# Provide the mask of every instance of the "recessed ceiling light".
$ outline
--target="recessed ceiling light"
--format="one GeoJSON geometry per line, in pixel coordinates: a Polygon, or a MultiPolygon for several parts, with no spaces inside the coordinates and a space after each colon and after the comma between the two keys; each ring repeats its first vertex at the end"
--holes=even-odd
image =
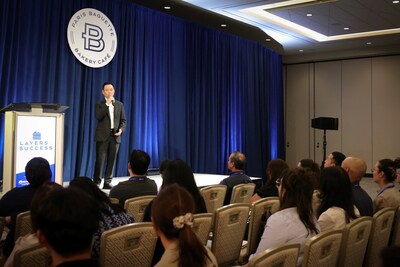
{"type": "Polygon", "coordinates": [[[310,13],[309,13],[305,15],[308,17],[310,17],[314,15],[310,13]]]}
{"type": "Polygon", "coordinates": [[[305,50],[300,49],[299,52],[303,52],[305,50]]]}
{"type": "Polygon", "coordinates": [[[267,38],[266,41],[269,42],[272,40],[269,38],[267,38]]]}
{"type": "Polygon", "coordinates": [[[223,27],[227,27],[227,25],[226,24],[222,24],[219,26],[223,27]]]}
{"type": "Polygon", "coordinates": [[[344,27],[344,31],[345,29],[346,31],[350,29],[348,27],[344,27]]]}
{"type": "Polygon", "coordinates": [[[164,9],[168,10],[172,8],[169,6],[164,6],[164,9]]]}
{"type": "Polygon", "coordinates": [[[370,45],[372,44],[372,42],[368,42],[365,44],[370,45]]]}
{"type": "Polygon", "coordinates": [[[393,3],[394,4],[398,4],[400,1],[396,0],[394,0],[393,3]]]}

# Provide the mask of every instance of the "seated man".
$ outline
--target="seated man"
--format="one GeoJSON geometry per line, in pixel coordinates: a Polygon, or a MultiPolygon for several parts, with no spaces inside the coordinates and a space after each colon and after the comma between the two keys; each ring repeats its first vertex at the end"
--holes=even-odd
{"type": "Polygon", "coordinates": [[[364,176],[366,172],[367,166],[365,162],[361,159],[354,157],[347,157],[342,163],[342,167],[345,169],[349,176],[352,187],[355,205],[359,211],[361,216],[373,216],[373,205],[371,197],[368,194],[360,185],[360,181],[364,176]]]}
{"type": "Polygon", "coordinates": [[[148,154],[141,150],[133,150],[130,155],[128,166],[128,170],[131,176],[128,181],[121,182],[117,185],[112,188],[109,194],[109,197],[119,199],[120,205],[124,206],[124,204],[127,199],[139,196],[152,195],[157,195],[157,186],[154,180],[149,179],[146,175],[150,162],[150,158],[148,154]]]}
{"type": "Polygon", "coordinates": [[[335,151],[328,155],[328,156],[325,160],[323,166],[324,168],[329,167],[339,166],[340,167],[342,163],[345,159],[346,157],[343,153],[335,151]]]}
{"type": "Polygon", "coordinates": [[[36,218],[31,219],[36,223],[37,235],[39,242],[47,248],[52,258],[52,266],[58,267],[75,266],[100,267],[99,261],[91,258],[91,252],[93,237],[99,226],[100,216],[100,211],[93,199],[82,193],[73,189],[56,189],[51,192],[44,198],[43,203],[37,211],[36,218]]]}
{"type": "Polygon", "coordinates": [[[16,218],[19,213],[27,211],[30,209],[31,201],[36,191],[42,184],[51,180],[52,175],[48,160],[41,157],[35,157],[28,162],[25,168],[25,175],[29,185],[22,187],[14,188],[5,194],[0,200],[0,216],[7,217],[9,216],[10,220],[9,229],[3,248],[3,255],[8,257],[13,249],[14,245],[15,234],[16,218]]]}
{"type": "Polygon", "coordinates": [[[234,151],[229,157],[228,164],[228,169],[231,171],[230,176],[224,179],[220,182],[221,185],[225,185],[227,186],[227,190],[224,202],[224,206],[230,204],[231,194],[232,196],[232,190],[235,185],[241,184],[252,183],[252,181],[249,176],[248,176],[244,173],[244,169],[246,161],[246,158],[244,154],[238,151],[234,151]]]}

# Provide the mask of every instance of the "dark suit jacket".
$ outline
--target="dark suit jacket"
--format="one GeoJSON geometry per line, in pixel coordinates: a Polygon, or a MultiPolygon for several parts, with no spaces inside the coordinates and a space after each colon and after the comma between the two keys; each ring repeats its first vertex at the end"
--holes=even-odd
{"type": "MultiPolygon", "coordinates": [[[[106,141],[110,134],[111,126],[109,109],[106,103],[105,98],[96,104],[95,116],[98,121],[98,123],[95,134],[95,141],[106,141]]],[[[123,103],[115,99],[114,106],[114,130],[116,133],[120,129],[124,130],[126,126],[126,118],[123,103]]],[[[115,138],[117,142],[121,144],[121,135],[115,138]]]]}

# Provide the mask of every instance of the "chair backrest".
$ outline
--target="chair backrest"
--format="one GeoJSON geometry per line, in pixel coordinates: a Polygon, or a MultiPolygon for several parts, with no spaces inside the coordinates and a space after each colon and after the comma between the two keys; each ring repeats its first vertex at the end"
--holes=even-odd
{"type": "Polygon", "coordinates": [[[230,204],[239,203],[248,203],[250,199],[253,195],[254,191],[256,185],[253,183],[249,183],[245,184],[240,184],[236,185],[232,188],[232,192],[230,202],[230,204]]]}
{"type": "Polygon", "coordinates": [[[15,240],[19,238],[17,237],[23,236],[27,234],[29,234],[33,232],[33,230],[31,222],[31,216],[30,211],[24,211],[26,212],[19,213],[17,216],[16,221],[15,236],[15,240]]]}
{"type": "Polygon", "coordinates": [[[265,225],[262,221],[263,216],[272,214],[279,210],[280,204],[278,197],[266,197],[268,198],[263,198],[252,203],[251,208],[250,220],[249,224],[247,250],[246,255],[248,256],[255,253],[259,243],[261,235],[260,234],[263,229],[260,228],[265,225]]]}
{"type": "Polygon", "coordinates": [[[127,199],[124,204],[124,208],[126,211],[126,213],[134,218],[135,222],[142,222],[143,218],[144,212],[149,203],[157,196],[155,195],[148,195],[146,196],[141,196],[127,199]]]}
{"type": "Polygon", "coordinates": [[[204,245],[206,245],[211,229],[212,222],[213,218],[213,214],[211,213],[201,213],[193,215],[194,223],[192,228],[200,240],[204,245]]]}
{"type": "Polygon", "coordinates": [[[342,267],[349,266],[362,266],[365,255],[372,226],[372,217],[367,216],[363,216],[356,219],[346,225],[343,231],[343,236],[340,254],[338,266],[342,267]]]}
{"type": "Polygon", "coordinates": [[[100,263],[102,267],[114,267],[137,266],[151,266],[154,251],[157,239],[157,236],[153,228],[152,223],[148,222],[140,222],[117,227],[104,232],[101,237],[100,256],[100,263]]]}
{"type": "Polygon", "coordinates": [[[51,257],[46,248],[40,244],[36,244],[27,248],[17,250],[14,255],[14,266],[23,267],[47,267],[51,265],[51,257]]]}
{"type": "Polygon", "coordinates": [[[200,189],[200,193],[201,193],[205,202],[207,210],[207,212],[212,213],[213,213],[219,208],[223,206],[224,201],[227,189],[227,185],[212,185],[200,189]]]}
{"type": "Polygon", "coordinates": [[[237,203],[235,204],[231,204],[217,209],[214,215],[214,228],[211,249],[220,265],[236,262],[239,259],[241,247],[246,227],[250,206],[249,204],[237,203]]]}
{"type": "Polygon", "coordinates": [[[400,207],[398,207],[396,211],[395,218],[393,223],[393,227],[391,237],[390,245],[393,246],[400,246],[400,207]]]}
{"type": "Polygon", "coordinates": [[[373,221],[372,225],[371,232],[368,243],[367,252],[365,258],[365,266],[370,267],[374,266],[378,266],[379,262],[379,254],[382,249],[388,245],[390,235],[393,223],[395,212],[395,208],[384,208],[376,212],[373,216],[373,221]]]}
{"type": "Polygon", "coordinates": [[[338,259],[343,234],[343,230],[332,230],[326,232],[320,233],[306,240],[304,247],[304,254],[302,264],[303,267],[317,267],[329,267],[336,266],[338,259]]]}
{"type": "Polygon", "coordinates": [[[266,250],[256,255],[249,261],[248,266],[251,267],[266,267],[264,266],[273,267],[296,267],[300,248],[300,244],[285,244],[283,245],[277,246],[266,250]]]}

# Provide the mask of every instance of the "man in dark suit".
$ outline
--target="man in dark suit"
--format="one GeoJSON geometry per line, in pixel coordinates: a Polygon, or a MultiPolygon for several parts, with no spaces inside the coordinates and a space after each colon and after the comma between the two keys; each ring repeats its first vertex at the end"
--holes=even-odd
{"type": "Polygon", "coordinates": [[[100,186],[101,180],[100,176],[104,174],[104,182],[103,189],[111,189],[112,176],[116,157],[121,141],[121,135],[126,126],[126,118],[123,103],[114,99],[114,95],[115,91],[112,83],[108,82],[103,84],[102,93],[104,95],[104,99],[100,101],[96,104],[95,115],[98,122],[95,134],[96,148],[96,160],[93,181],[100,186]],[[104,162],[105,158],[107,161],[105,171],[103,173],[104,162]]]}

